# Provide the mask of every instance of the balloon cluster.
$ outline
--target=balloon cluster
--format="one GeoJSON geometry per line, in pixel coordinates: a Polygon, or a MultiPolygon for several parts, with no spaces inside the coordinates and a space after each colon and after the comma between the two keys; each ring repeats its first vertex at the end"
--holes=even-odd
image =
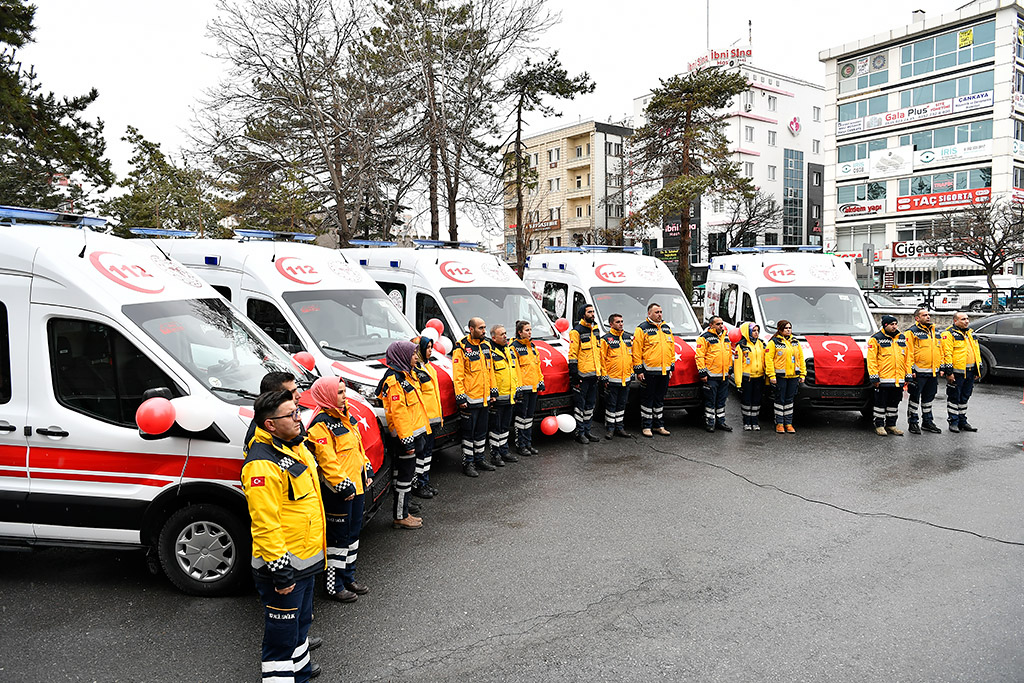
{"type": "Polygon", "coordinates": [[[576,419],[571,415],[565,414],[554,416],[547,416],[541,422],[541,431],[546,435],[552,435],[559,431],[566,433],[570,433],[576,429],[576,419]]]}
{"type": "Polygon", "coordinates": [[[435,349],[446,355],[453,349],[453,342],[443,335],[444,327],[443,322],[436,318],[428,320],[424,329],[420,332],[420,336],[429,338],[433,341],[435,349]]]}
{"type": "Polygon", "coordinates": [[[157,435],[165,433],[176,423],[185,430],[192,432],[200,432],[208,428],[213,422],[213,417],[216,410],[209,399],[199,396],[184,396],[170,400],[160,397],[149,398],[138,407],[136,414],[136,422],[140,430],[146,434],[157,435]]]}

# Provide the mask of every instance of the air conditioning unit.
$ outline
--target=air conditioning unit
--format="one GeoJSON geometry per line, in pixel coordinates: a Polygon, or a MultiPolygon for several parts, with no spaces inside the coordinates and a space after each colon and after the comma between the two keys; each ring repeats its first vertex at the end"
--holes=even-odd
{"type": "Polygon", "coordinates": [[[747,113],[748,112],[752,111],[753,107],[754,106],[750,103],[746,103],[748,104],[744,104],[744,109],[747,113]]]}

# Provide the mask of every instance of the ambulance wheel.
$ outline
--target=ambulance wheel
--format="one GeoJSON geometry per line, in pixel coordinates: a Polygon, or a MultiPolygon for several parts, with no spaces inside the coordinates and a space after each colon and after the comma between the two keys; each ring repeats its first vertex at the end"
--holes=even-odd
{"type": "Polygon", "coordinates": [[[251,541],[248,530],[235,515],[220,506],[209,504],[196,504],[179,509],[168,518],[159,535],[158,552],[163,572],[176,587],[186,593],[199,596],[216,596],[235,592],[249,572],[249,550],[251,541]]]}

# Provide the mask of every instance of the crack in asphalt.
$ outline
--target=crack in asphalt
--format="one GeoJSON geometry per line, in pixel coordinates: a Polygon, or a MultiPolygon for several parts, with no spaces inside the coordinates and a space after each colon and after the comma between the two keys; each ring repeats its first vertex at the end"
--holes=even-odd
{"type": "Polygon", "coordinates": [[[806,502],[831,508],[841,512],[861,517],[886,518],[919,524],[941,530],[950,531],[975,537],[982,540],[1013,546],[1024,547],[1024,542],[1011,540],[987,535],[967,529],[944,525],[918,518],[885,512],[859,511],[826,501],[805,496],[795,492],[784,489],[774,484],[757,481],[724,465],[675,452],[660,449],[651,444],[645,444],[651,451],[672,456],[696,464],[710,467],[721,470],[758,488],[773,490],[806,502]]]}

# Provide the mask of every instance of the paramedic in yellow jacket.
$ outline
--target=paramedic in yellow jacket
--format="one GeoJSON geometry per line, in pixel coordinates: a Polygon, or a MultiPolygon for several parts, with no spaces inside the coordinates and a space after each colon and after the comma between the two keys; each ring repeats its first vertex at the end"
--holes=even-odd
{"type": "Polygon", "coordinates": [[[921,434],[922,430],[933,433],[942,433],[934,422],[932,408],[934,398],[937,392],[938,379],[941,374],[942,360],[941,338],[931,321],[931,315],[927,308],[922,307],[915,310],[915,324],[903,333],[906,345],[908,372],[908,430],[914,434],[921,434]],[[919,409],[921,414],[920,423],[918,415],[919,409]]]}
{"type": "Polygon", "coordinates": [[[520,320],[516,322],[516,338],[511,345],[517,357],[522,385],[522,392],[515,405],[515,423],[517,438],[517,449],[520,456],[531,456],[540,453],[532,444],[533,421],[539,394],[544,391],[544,380],[537,348],[532,340],[532,326],[528,321],[520,320]]]}
{"type": "Polygon", "coordinates": [[[422,453],[417,452],[414,483],[411,495],[426,499],[433,498],[438,492],[429,479],[434,442],[439,429],[443,426],[443,417],[437,371],[431,364],[433,348],[433,339],[424,336],[412,340],[418,345],[414,368],[423,400],[432,434],[425,439],[422,453]]]}
{"type": "Polygon", "coordinates": [[[642,435],[651,438],[654,432],[667,437],[670,433],[664,426],[663,415],[664,398],[667,392],[671,375],[674,370],[675,354],[675,341],[670,324],[663,320],[663,311],[659,304],[653,302],[648,305],[647,319],[637,326],[633,334],[633,356],[634,374],[641,387],[641,395],[640,404],[642,435]]]}
{"type": "Polygon", "coordinates": [[[343,602],[352,602],[370,589],[355,581],[355,567],[363,518],[365,494],[367,488],[372,482],[373,471],[363,447],[357,419],[349,414],[345,387],[337,376],[318,378],[308,392],[317,408],[307,432],[307,445],[314,453],[320,472],[320,485],[326,521],[327,557],[326,588],[329,598],[343,602]]]}
{"type": "Polygon", "coordinates": [[[759,338],[759,326],[752,322],[743,322],[740,326],[741,340],[735,345],[735,356],[733,373],[736,386],[741,395],[741,407],[743,418],[743,430],[759,431],[759,415],[762,403],[763,388],[766,382],[764,365],[765,349],[764,343],[759,338]]]}
{"type": "Polygon", "coordinates": [[[432,438],[426,408],[413,367],[417,345],[406,341],[391,342],[386,351],[385,359],[388,369],[378,385],[377,393],[383,404],[390,433],[397,438],[399,444],[394,489],[393,527],[400,529],[416,529],[422,527],[422,519],[410,514],[409,510],[411,490],[415,471],[415,458],[422,453],[427,439],[432,438]]]}
{"type": "Polygon", "coordinates": [[[897,317],[885,315],[881,317],[882,329],[868,339],[867,356],[867,368],[870,382],[874,385],[874,425],[876,433],[881,436],[892,435],[903,435],[903,431],[896,427],[899,407],[903,392],[903,386],[909,373],[906,350],[906,339],[899,334],[897,317]]]}
{"type": "Polygon", "coordinates": [[[774,406],[776,433],[794,433],[793,420],[795,398],[799,384],[803,383],[806,375],[806,368],[802,348],[799,342],[794,336],[791,323],[787,320],[778,320],[776,334],[771,337],[765,348],[765,374],[775,390],[774,406]]]}
{"type": "Polygon", "coordinates": [[[486,338],[486,322],[478,316],[468,321],[468,335],[456,343],[452,356],[454,389],[461,419],[463,471],[466,476],[479,477],[479,470],[494,471],[495,467],[487,461],[485,457],[488,429],[488,405],[497,395],[493,371],[493,362],[490,345],[486,338]]]}
{"type": "Polygon", "coordinates": [[[622,315],[614,313],[608,317],[609,331],[601,337],[601,363],[604,373],[602,380],[606,385],[605,418],[606,438],[611,439],[615,435],[626,437],[630,436],[624,429],[624,417],[630,382],[633,375],[633,335],[624,330],[624,320],[622,315]]]}
{"type": "Polygon", "coordinates": [[[706,431],[713,432],[717,429],[729,432],[734,431],[726,422],[726,405],[729,387],[728,376],[732,366],[732,346],[725,329],[724,322],[720,316],[713,316],[710,321],[708,327],[697,339],[695,354],[695,360],[698,373],[703,385],[706,431]]]}
{"type": "Polygon", "coordinates": [[[942,372],[946,375],[947,412],[950,431],[955,433],[978,431],[967,420],[967,407],[976,381],[980,379],[982,359],[978,343],[969,327],[970,320],[967,313],[959,312],[954,314],[953,324],[941,334],[941,344],[943,359],[942,372]]]}
{"type": "Polygon", "coordinates": [[[570,345],[568,357],[570,384],[574,394],[576,429],[576,441],[582,444],[587,444],[591,441],[596,442],[601,440],[591,433],[591,422],[597,398],[599,378],[604,375],[601,366],[599,329],[595,322],[595,308],[589,304],[583,304],[578,311],[579,316],[578,321],[572,328],[569,335],[570,345]]]}
{"type": "Polygon", "coordinates": [[[255,432],[241,469],[241,482],[251,521],[253,571],[257,590],[264,609],[264,632],[262,648],[262,670],[265,674],[279,672],[290,681],[308,681],[311,673],[308,633],[313,614],[313,596],[315,576],[323,571],[325,560],[325,523],[316,463],[305,442],[297,406],[288,390],[261,394],[254,403],[255,432]]]}
{"type": "Polygon", "coordinates": [[[491,346],[494,377],[498,395],[492,403],[488,420],[491,462],[495,467],[502,467],[507,463],[519,462],[519,458],[509,451],[508,440],[511,427],[514,407],[521,396],[523,385],[518,364],[518,357],[508,340],[506,328],[501,325],[494,325],[491,330],[491,346]]]}

